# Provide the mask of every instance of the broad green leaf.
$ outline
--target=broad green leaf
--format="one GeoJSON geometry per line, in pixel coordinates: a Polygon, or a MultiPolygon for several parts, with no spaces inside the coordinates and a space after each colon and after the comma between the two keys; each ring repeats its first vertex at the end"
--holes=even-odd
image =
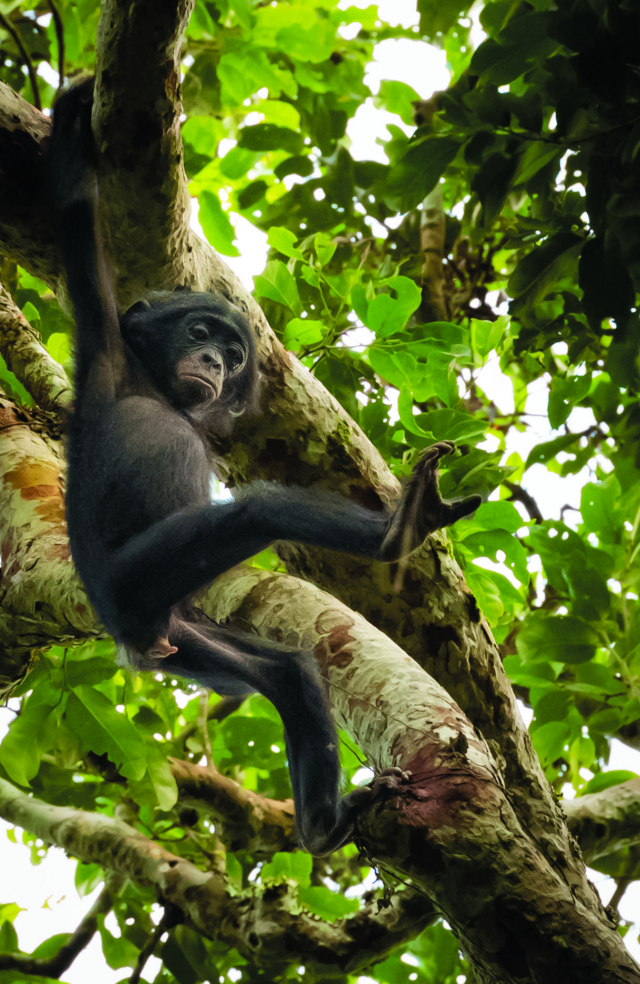
{"type": "Polygon", "coordinates": [[[551,616],[535,611],[523,623],[516,640],[517,649],[524,659],[531,661],[540,660],[573,664],[583,663],[593,658],[599,642],[598,636],[590,624],[582,619],[571,616],[551,616]]]}
{"type": "Polygon", "coordinates": [[[293,318],[287,324],[282,337],[282,341],[286,348],[292,351],[297,351],[310,345],[313,345],[321,341],[325,333],[325,328],[322,322],[310,319],[305,319],[293,318]]]}
{"type": "Polygon", "coordinates": [[[562,278],[575,271],[577,260],[585,242],[583,238],[569,232],[559,232],[552,236],[544,243],[524,256],[509,279],[508,288],[510,295],[521,303],[515,309],[521,307],[526,294],[526,301],[532,307],[541,302],[557,285],[562,278]]]}
{"type": "Polygon", "coordinates": [[[54,739],[57,725],[63,706],[61,702],[61,693],[44,680],[42,680],[27,701],[20,715],[13,720],[0,746],[0,762],[12,780],[22,786],[28,786],[39,770],[42,755],[50,746],[54,739]]]}
{"type": "Polygon", "coordinates": [[[481,359],[485,359],[499,344],[502,339],[509,324],[509,318],[505,316],[501,316],[495,322],[483,321],[476,319],[471,319],[471,331],[472,347],[481,359]]]}
{"type": "Polygon", "coordinates": [[[158,805],[161,810],[168,811],[175,805],[178,799],[178,792],[177,785],[166,756],[158,742],[151,741],[146,744],[146,751],[148,774],[156,795],[158,805]]]}
{"type": "Polygon", "coordinates": [[[636,773],[628,770],[613,770],[606,772],[597,773],[577,795],[581,796],[598,793],[626,782],[640,778],[636,773]]]}
{"type": "Polygon", "coordinates": [[[304,147],[302,135],[286,127],[282,127],[272,123],[261,123],[256,125],[243,127],[239,132],[239,146],[248,150],[265,152],[278,149],[284,150],[291,154],[299,154],[304,147]]]}
{"type": "Polygon", "coordinates": [[[204,189],[199,192],[198,198],[199,204],[199,220],[206,238],[213,247],[221,253],[228,256],[240,256],[239,251],[233,243],[235,236],[235,231],[226,212],[222,208],[218,198],[211,190],[204,189]]]}
{"type": "Polygon", "coordinates": [[[410,126],[414,126],[414,110],[412,105],[413,101],[420,101],[420,96],[412,87],[403,82],[385,79],[381,81],[379,92],[374,98],[375,105],[392,113],[399,115],[404,123],[410,126]]]}
{"type": "Polygon", "coordinates": [[[323,266],[329,263],[333,256],[337,247],[337,243],[332,241],[331,237],[324,233],[318,232],[314,238],[314,246],[318,262],[323,266]]]}
{"type": "Polygon", "coordinates": [[[561,377],[557,376],[553,379],[549,393],[548,410],[549,422],[554,429],[560,427],[568,418],[574,406],[585,398],[589,392],[591,385],[591,372],[583,375],[569,375],[561,377]]]}
{"type": "Polygon", "coordinates": [[[389,206],[401,212],[406,212],[420,204],[433,189],[438,181],[457,154],[460,144],[458,140],[447,136],[436,136],[432,135],[410,146],[403,158],[391,168],[386,177],[383,197],[389,206]]]}
{"type": "Polygon", "coordinates": [[[295,244],[298,237],[290,230],[284,227],[272,226],[269,230],[267,241],[269,245],[273,247],[284,255],[297,259],[304,260],[304,254],[295,244]]]}
{"type": "Polygon", "coordinates": [[[513,185],[525,184],[540,170],[555,158],[559,158],[565,152],[565,148],[542,141],[535,141],[526,143],[524,151],[520,156],[512,181],[513,185]]]}
{"type": "Polygon", "coordinates": [[[544,464],[556,457],[559,452],[563,451],[579,442],[580,438],[580,434],[565,434],[551,441],[542,443],[534,446],[528,456],[525,466],[525,470],[535,464],[544,464]]]}
{"type": "Polygon", "coordinates": [[[551,763],[564,755],[571,737],[571,728],[567,723],[559,721],[553,721],[542,725],[530,734],[535,749],[543,764],[551,763]]]}
{"type": "Polygon", "coordinates": [[[343,918],[345,916],[358,911],[359,903],[357,899],[350,899],[334,892],[322,884],[321,886],[301,886],[298,890],[298,899],[308,908],[323,919],[330,921],[343,918]]]}
{"type": "Polygon", "coordinates": [[[604,482],[599,484],[593,483],[587,483],[582,490],[580,510],[584,521],[589,530],[596,533],[602,544],[615,544],[620,542],[625,518],[624,512],[619,508],[621,490],[615,476],[611,476],[604,482]]]}
{"type": "Polygon", "coordinates": [[[459,543],[468,551],[477,558],[482,556],[498,561],[497,555],[500,550],[506,555],[504,563],[510,569],[521,584],[528,584],[529,576],[527,568],[527,555],[520,541],[513,534],[501,529],[494,529],[472,533],[459,543]]]}
{"type": "Polygon", "coordinates": [[[294,853],[277,852],[268,863],[263,866],[260,876],[263,883],[268,879],[294,881],[301,886],[309,886],[313,859],[309,855],[298,851],[294,853]]]}
{"type": "Polygon", "coordinates": [[[421,300],[421,292],[413,280],[402,276],[398,276],[388,279],[385,283],[396,295],[395,299],[391,294],[379,293],[369,302],[364,323],[375,332],[378,338],[383,338],[392,334],[402,328],[412,313],[419,307],[421,300]]]}
{"type": "Polygon", "coordinates": [[[268,298],[289,308],[298,316],[301,312],[301,305],[295,280],[285,264],[279,260],[271,260],[266,265],[262,274],[254,277],[255,292],[256,296],[268,298]]]}
{"type": "Polygon", "coordinates": [[[98,754],[106,754],[125,776],[134,780],[142,779],[147,766],[145,745],[137,730],[125,716],[117,711],[113,704],[99,691],[83,685],[73,689],[69,696],[66,711],[66,718],[73,731],[83,742],[87,748],[98,754]]]}

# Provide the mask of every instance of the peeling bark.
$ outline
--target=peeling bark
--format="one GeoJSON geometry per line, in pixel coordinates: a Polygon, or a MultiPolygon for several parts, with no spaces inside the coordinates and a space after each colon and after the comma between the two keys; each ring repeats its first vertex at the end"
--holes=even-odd
{"type": "Polygon", "coordinates": [[[191,803],[208,811],[216,821],[216,826],[227,849],[232,852],[242,849],[247,850],[255,857],[271,857],[275,852],[293,850],[298,844],[295,828],[295,817],[292,799],[281,801],[273,800],[246,789],[233,780],[208,767],[172,758],[169,762],[179,790],[180,802],[191,803]]]}
{"type": "Polygon", "coordinates": [[[587,795],[563,802],[563,806],[568,818],[569,829],[579,842],[587,863],[620,850],[640,844],[640,780],[635,779],[607,789],[602,792],[587,795]]]}
{"type": "Polygon", "coordinates": [[[52,442],[36,431],[28,411],[19,409],[12,401],[0,397],[0,552],[2,568],[0,587],[0,694],[4,693],[23,676],[33,650],[98,635],[94,613],[79,582],[71,560],[64,517],[63,486],[64,463],[60,455],[59,442],[52,442]]]}
{"type": "Polygon", "coordinates": [[[34,833],[48,844],[55,844],[86,863],[96,863],[140,883],[154,887],[161,902],[176,905],[195,928],[209,938],[222,940],[249,960],[269,969],[299,963],[315,964],[330,974],[358,973],[400,944],[413,938],[434,919],[434,913],[419,894],[408,891],[394,897],[391,906],[376,913],[374,905],[367,905],[353,916],[330,924],[304,911],[300,912],[293,888],[287,883],[264,890],[255,886],[241,894],[229,894],[223,877],[213,872],[203,872],[190,862],[170,853],[122,821],[76,809],[53,806],[18,791],[0,778],[0,816],[34,833]]]}
{"type": "Polygon", "coordinates": [[[49,354],[43,343],[39,334],[29,323],[4,287],[0,283],[0,351],[10,369],[23,384],[38,406],[45,410],[55,411],[70,408],[72,397],[71,384],[63,368],[49,354]]]}

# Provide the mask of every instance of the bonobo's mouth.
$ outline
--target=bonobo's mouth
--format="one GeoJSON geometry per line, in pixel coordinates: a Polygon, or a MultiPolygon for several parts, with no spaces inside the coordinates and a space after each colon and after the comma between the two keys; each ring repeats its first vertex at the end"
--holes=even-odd
{"type": "Polygon", "coordinates": [[[200,398],[203,400],[218,399],[220,386],[219,388],[217,382],[208,377],[194,373],[183,373],[179,378],[181,382],[185,383],[191,388],[198,391],[200,398]]]}

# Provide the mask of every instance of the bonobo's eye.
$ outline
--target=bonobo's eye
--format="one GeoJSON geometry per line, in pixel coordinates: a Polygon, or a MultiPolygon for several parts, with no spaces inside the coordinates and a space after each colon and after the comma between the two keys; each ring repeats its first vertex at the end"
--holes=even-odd
{"type": "Polygon", "coordinates": [[[225,348],[224,354],[228,372],[230,373],[235,372],[242,368],[246,360],[245,350],[239,345],[230,345],[225,348]]]}
{"type": "Polygon", "coordinates": [[[207,341],[209,338],[209,332],[204,326],[200,325],[195,325],[190,331],[191,337],[198,341],[207,341]]]}

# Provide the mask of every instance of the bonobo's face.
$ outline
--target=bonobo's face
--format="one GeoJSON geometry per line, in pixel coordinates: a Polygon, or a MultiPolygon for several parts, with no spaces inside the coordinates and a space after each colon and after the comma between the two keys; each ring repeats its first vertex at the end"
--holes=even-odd
{"type": "Polygon", "coordinates": [[[143,364],[157,388],[179,409],[199,408],[203,410],[219,401],[230,408],[233,403],[241,410],[255,384],[255,363],[251,333],[245,317],[223,299],[212,294],[187,292],[183,293],[152,295],[150,301],[138,302],[121,317],[121,326],[124,337],[143,364]]]}

